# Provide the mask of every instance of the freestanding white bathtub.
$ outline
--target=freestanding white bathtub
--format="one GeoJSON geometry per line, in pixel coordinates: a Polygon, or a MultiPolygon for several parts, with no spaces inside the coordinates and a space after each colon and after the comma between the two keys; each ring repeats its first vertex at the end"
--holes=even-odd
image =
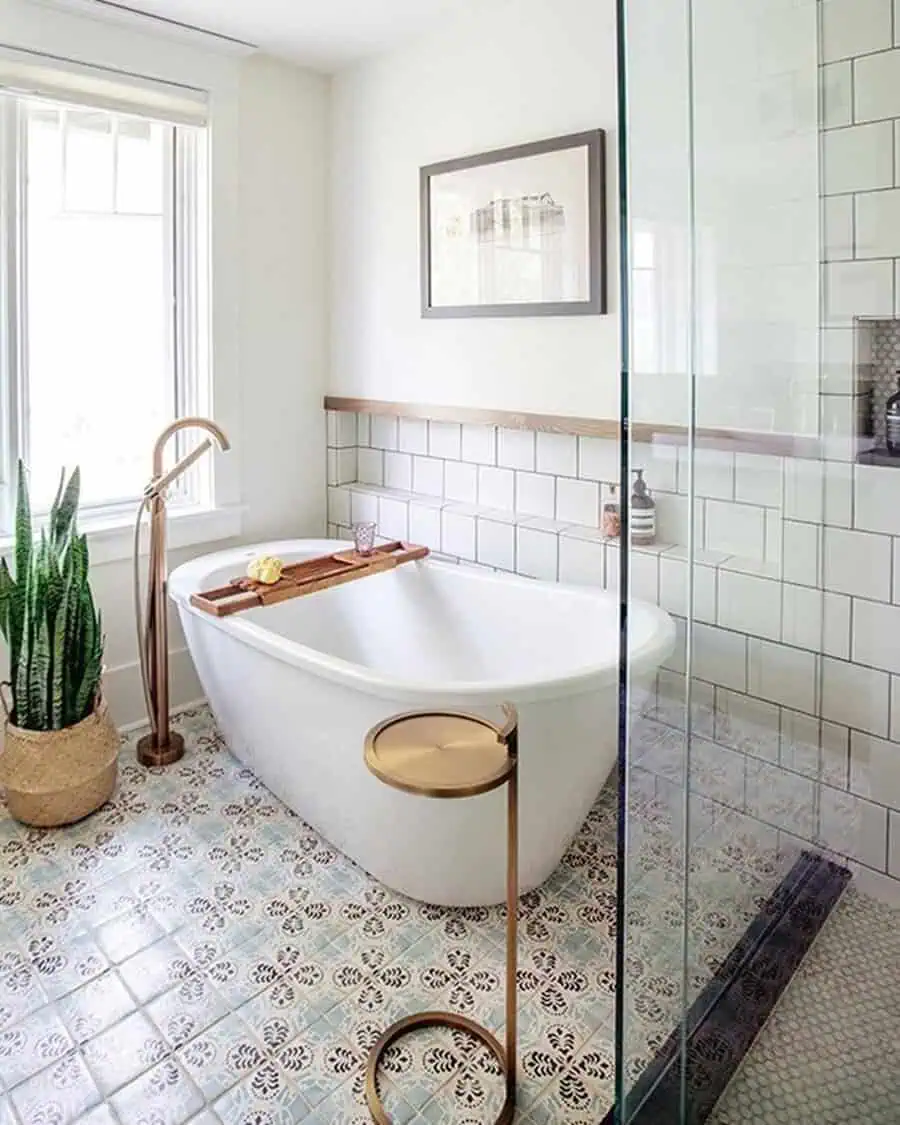
{"type": "MultiPolygon", "coordinates": [[[[230,748],[277,795],[339,849],[388,886],[415,899],[446,905],[482,905],[503,902],[505,891],[505,794],[503,790],[464,800],[428,800],[380,784],[363,763],[364,736],[372,726],[395,713],[418,708],[461,708],[501,721],[500,703],[513,702],[520,713],[520,879],[523,892],[539,885],[552,873],[590,808],[616,760],[618,633],[616,597],[599,591],[531,581],[428,560],[275,605],[217,619],[190,606],[190,593],[222,584],[245,571],[248,560],[265,553],[290,561],[347,548],[346,542],[303,540],[261,544],[199,558],[176,569],[168,581],[204,691],[230,748]]],[[[674,625],[665,611],[638,603],[630,609],[631,676],[649,679],[674,645],[674,625]]]]}

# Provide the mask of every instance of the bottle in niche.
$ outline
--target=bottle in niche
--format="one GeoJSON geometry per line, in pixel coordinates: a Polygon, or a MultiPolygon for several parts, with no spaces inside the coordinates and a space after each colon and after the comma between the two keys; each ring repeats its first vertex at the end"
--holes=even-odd
{"type": "Polygon", "coordinates": [[[888,399],[885,408],[885,436],[887,452],[894,456],[900,456],[900,371],[894,372],[897,377],[898,391],[888,399]]]}
{"type": "Polygon", "coordinates": [[[656,539],[656,505],[644,479],[642,469],[634,470],[636,478],[631,499],[630,517],[631,523],[631,542],[636,545],[649,545],[654,543],[656,539]]]}
{"type": "Polygon", "coordinates": [[[857,426],[859,436],[866,438],[875,437],[874,390],[870,385],[858,396],[859,414],[857,426]]]}
{"type": "Polygon", "coordinates": [[[617,497],[616,485],[611,485],[608,499],[603,506],[601,524],[601,530],[604,537],[608,539],[618,539],[620,535],[621,525],[620,507],[617,497]]]}

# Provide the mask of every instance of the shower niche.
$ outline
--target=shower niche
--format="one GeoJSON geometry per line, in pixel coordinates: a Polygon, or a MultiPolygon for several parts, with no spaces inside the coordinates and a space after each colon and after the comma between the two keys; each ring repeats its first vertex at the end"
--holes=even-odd
{"type": "Polygon", "coordinates": [[[900,318],[885,319],[858,319],[855,324],[856,426],[858,444],[857,462],[900,468],[900,318]]]}

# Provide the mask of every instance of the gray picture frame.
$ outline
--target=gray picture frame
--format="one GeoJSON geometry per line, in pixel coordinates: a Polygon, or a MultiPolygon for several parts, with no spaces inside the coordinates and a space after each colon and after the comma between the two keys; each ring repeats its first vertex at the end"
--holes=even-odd
{"type": "Polygon", "coordinates": [[[426,318],[512,317],[603,315],[607,313],[606,154],[606,133],[602,128],[494,150],[420,167],[420,282],[421,316],[426,318]],[[581,147],[587,149],[587,176],[586,191],[588,226],[588,264],[589,295],[586,300],[551,302],[512,302],[499,304],[449,305],[435,306],[432,302],[432,216],[431,211],[432,181],[443,174],[581,147]]]}

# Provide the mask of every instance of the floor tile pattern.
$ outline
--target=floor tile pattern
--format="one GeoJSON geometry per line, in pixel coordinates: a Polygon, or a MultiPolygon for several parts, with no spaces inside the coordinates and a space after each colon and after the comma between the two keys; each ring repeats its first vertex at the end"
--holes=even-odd
{"type": "Polygon", "coordinates": [[[897,1125],[900,1114],[900,912],[855,890],[851,885],[839,903],[714,1111],[709,1125],[767,1125],[782,1121],[797,1125],[897,1125]]]}
{"type": "MultiPolygon", "coordinates": [[[[114,799],[91,819],[62,831],[30,831],[0,812],[0,1125],[282,1125],[354,1125],[369,1121],[362,1098],[364,1057],[382,1029],[396,1018],[430,1006],[458,1010],[501,1032],[503,1018],[504,908],[447,909],[413,902],[387,891],[284,807],[228,753],[205,709],[178,717],[189,750],[182,762],[166,770],[146,770],[135,763],[133,740],[123,746],[120,781],[114,799]]],[[[597,1123],[611,1101],[614,1065],[615,789],[608,785],[550,881],[520,904],[520,1120],[535,1125],[597,1123]]],[[[629,896],[629,1072],[634,1078],[668,1033],[682,1008],[680,942],[684,900],[672,843],[679,831],[676,814],[653,791],[636,788],[633,799],[632,880],[629,896]]],[[[381,1091],[395,1122],[428,1125],[446,1121],[477,1125],[493,1119],[503,1095],[497,1063],[464,1035],[437,1030],[418,1033],[396,1044],[384,1060],[381,1091]]],[[[722,813],[709,819],[688,857],[695,876],[688,904],[698,938],[691,951],[691,987],[701,988],[777,880],[777,863],[722,813]]],[[[651,743],[663,735],[648,722],[635,729],[651,743]]]]}

